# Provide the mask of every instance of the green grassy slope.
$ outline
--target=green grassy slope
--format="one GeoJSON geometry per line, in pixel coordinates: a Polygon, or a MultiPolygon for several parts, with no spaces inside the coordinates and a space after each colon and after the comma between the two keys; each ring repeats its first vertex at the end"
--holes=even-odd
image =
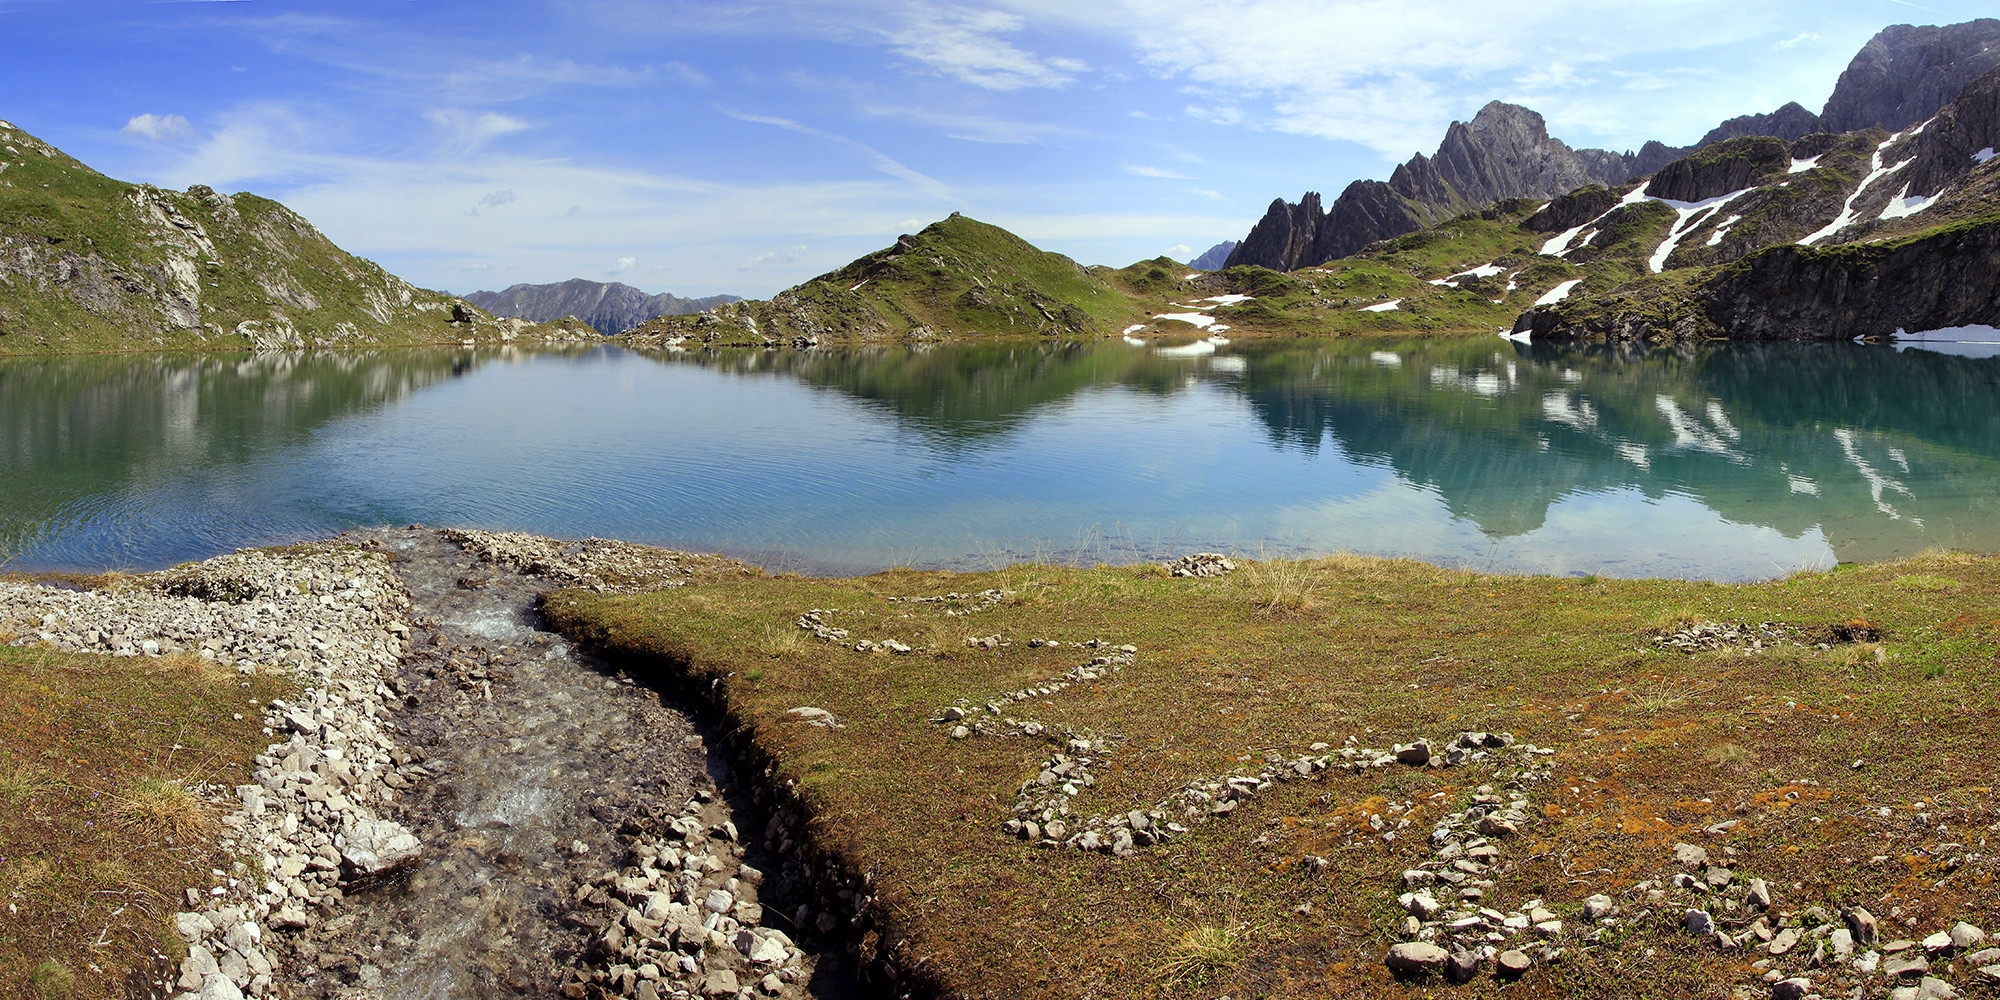
{"type": "Polygon", "coordinates": [[[371,262],[343,252],[306,220],[279,203],[249,194],[223,195],[198,185],[180,193],[110,179],[18,128],[0,122],[0,354],[175,348],[284,348],[505,339],[537,332],[517,324],[501,324],[468,305],[469,322],[452,323],[458,299],[412,286],[371,262]]]}

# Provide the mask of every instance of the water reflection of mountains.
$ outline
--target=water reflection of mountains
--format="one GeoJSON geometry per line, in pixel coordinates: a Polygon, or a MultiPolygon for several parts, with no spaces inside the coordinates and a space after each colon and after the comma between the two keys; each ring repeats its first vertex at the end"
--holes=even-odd
{"type": "Polygon", "coordinates": [[[178,354],[141,359],[127,355],[9,359],[0,369],[0,465],[0,564],[106,502],[106,483],[118,491],[141,492],[191,472],[219,486],[237,480],[239,470],[262,454],[299,441],[333,420],[383,407],[438,381],[467,373],[476,365],[470,352],[389,351],[340,353],[178,354]]]}
{"type": "Polygon", "coordinates": [[[1864,559],[1928,544],[2000,550],[2000,361],[1846,344],[1711,344],[1663,349],[1521,345],[1496,340],[1399,343],[1248,341],[1207,357],[1166,357],[1121,343],[951,346],[808,352],[702,352],[673,356],[675,360],[733,372],[783,375],[881,407],[946,449],[975,449],[1087,389],[1116,387],[1161,395],[1200,386],[1230,392],[1246,402],[1278,445],[1384,466],[1439,493],[1451,511],[1497,536],[1525,533],[1543,524],[1551,505],[1573,495],[1622,490],[1693,497],[1728,519],[1797,536],[1819,527],[1842,559],[1864,559]]]}

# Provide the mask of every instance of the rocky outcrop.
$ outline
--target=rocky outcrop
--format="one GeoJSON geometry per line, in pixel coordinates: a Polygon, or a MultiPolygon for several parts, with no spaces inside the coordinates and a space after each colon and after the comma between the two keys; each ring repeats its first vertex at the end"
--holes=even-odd
{"type": "Polygon", "coordinates": [[[1820,250],[1796,246],[1775,247],[1751,256],[1729,268],[1697,294],[1697,305],[1716,327],[1739,339],[1843,339],[1963,326],[2000,324],[2000,222],[1954,227],[1901,244],[1847,245],[1820,250]]]}
{"type": "Polygon", "coordinates": [[[1537,340],[1687,340],[1720,337],[1749,340],[1840,340],[1975,325],[2000,325],[2000,220],[1948,226],[1928,234],[1899,242],[1838,245],[1821,249],[1787,244],[1764,249],[1722,269],[1687,295],[1659,283],[1641,283],[1595,299],[1576,299],[1526,312],[1514,329],[1537,340]]]}
{"type": "Polygon", "coordinates": [[[1884,29],[1865,45],[1842,74],[1821,115],[1820,131],[1845,132],[1874,127],[1896,132],[1932,117],[1967,85],[2000,65],[2000,20],[1985,18],[1948,26],[1895,25],[1884,29]]]}
{"type": "Polygon", "coordinates": [[[1780,139],[1767,137],[1748,137],[1720,143],[1668,164],[1654,175],[1647,190],[1651,196],[1675,201],[1696,202],[1755,187],[1773,176],[1786,174],[1792,159],[1787,143],[1780,139]]]}
{"type": "Polygon", "coordinates": [[[497,316],[545,322],[572,316],[604,334],[616,334],[663,315],[688,315],[741,300],[736,296],[722,295],[689,299],[666,293],[652,295],[619,282],[603,283],[578,278],[551,284],[515,284],[500,292],[478,291],[465,294],[464,298],[497,316]]]}
{"type": "Polygon", "coordinates": [[[1496,101],[1485,106],[1470,122],[1453,122],[1434,156],[1418,155],[1396,168],[1388,182],[1358,180],[1346,189],[1327,212],[1320,212],[1318,194],[1310,193],[1295,206],[1278,199],[1228,260],[1230,266],[1252,264],[1279,270],[1291,270],[1348,255],[1373,242],[1417,230],[1463,210],[1510,198],[1556,196],[1589,184],[1614,184],[1630,178],[1635,156],[1599,150],[1575,150],[1548,134],[1543,116],[1527,108],[1496,101]]]}
{"type": "Polygon", "coordinates": [[[1619,203],[1620,197],[1601,185],[1592,185],[1555,198],[1523,223],[1523,227],[1534,232],[1554,233],[1577,227],[1603,216],[1619,203]]]}
{"type": "Polygon", "coordinates": [[[1326,218],[1320,207],[1319,192],[1307,192],[1296,206],[1276,198],[1260,220],[1230,254],[1225,263],[1227,267],[1254,265],[1279,270],[1292,270],[1319,261],[1314,257],[1321,229],[1326,218]]]}

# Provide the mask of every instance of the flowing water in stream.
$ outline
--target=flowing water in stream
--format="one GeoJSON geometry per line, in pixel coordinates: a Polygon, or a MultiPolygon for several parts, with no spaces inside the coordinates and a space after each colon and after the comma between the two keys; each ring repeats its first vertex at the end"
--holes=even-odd
{"type": "Polygon", "coordinates": [[[619,829],[635,816],[703,799],[702,817],[717,824],[730,814],[719,787],[727,784],[727,766],[711,752],[691,717],[655,690],[618,675],[535,624],[534,594],[548,584],[476,559],[431,529],[353,531],[344,540],[391,552],[413,599],[411,649],[392,688],[404,701],[395,721],[405,748],[419,750],[434,778],[402,793],[402,820],[427,845],[423,863],[389,880],[352,891],[328,921],[301,936],[295,969],[322,971],[301,984],[306,997],[423,1000],[554,996],[594,930],[570,919],[579,886],[626,863],[628,840],[619,829]]]}

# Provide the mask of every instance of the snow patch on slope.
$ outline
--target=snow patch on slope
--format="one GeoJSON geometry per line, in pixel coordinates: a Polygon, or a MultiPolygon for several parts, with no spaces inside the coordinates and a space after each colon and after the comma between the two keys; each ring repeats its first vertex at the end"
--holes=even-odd
{"type": "Polygon", "coordinates": [[[1572,279],[1560,283],[1537,299],[1534,305],[1538,307],[1551,305],[1566,299],[1572,290],[1581,283],[1582,279],[1572,279]]]}

